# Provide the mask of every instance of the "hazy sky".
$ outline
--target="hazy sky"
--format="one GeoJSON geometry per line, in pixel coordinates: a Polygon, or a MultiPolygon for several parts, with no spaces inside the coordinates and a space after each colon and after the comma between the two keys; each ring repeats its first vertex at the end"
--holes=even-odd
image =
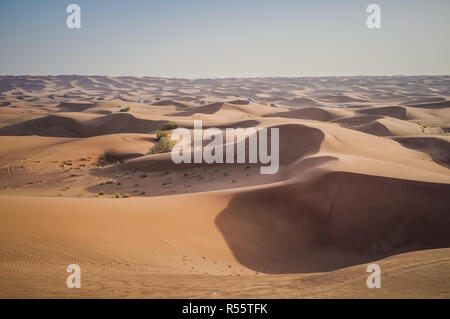
{"type": "Polygon", "coordinates": [[[0,74],[25,75],[70,74],[124,75],[179,77],[232,77],[342,75],[450,74],[450,0],[290,0],[76,0],[0,0],[0,74]],[[366,25],[366,6],[375,2],[381,6],[381,29],[368,29],[366,25]],[[81,6],[81,29],[68,29],[66,8],[71,2],[81,6]]]}

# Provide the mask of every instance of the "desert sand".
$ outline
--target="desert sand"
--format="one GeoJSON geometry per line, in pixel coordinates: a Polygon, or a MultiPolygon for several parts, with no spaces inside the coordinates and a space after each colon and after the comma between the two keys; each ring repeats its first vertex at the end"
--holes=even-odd
{"type": "Polygon", "coordinates": [[[78,76],[0,76],[0,298],[393,298],[450,298],[450,76],[208,79],[178,79],[137,77],[78,76]],[[156,133],[169,121],[192,131],[194,120],[202,120],[204,127],[280,128],[280,169],[275,175],[260,175],[259,164],[174,164],[169,153],[148,155],[156,141],[156,133]],[[368,289],[366,266],[371,263],[380,265],[382,272],[382,289],[368,289]],[[69,289],[66,285],[68,264],[79,264],[82,272],[82,289],[69,289]]]}

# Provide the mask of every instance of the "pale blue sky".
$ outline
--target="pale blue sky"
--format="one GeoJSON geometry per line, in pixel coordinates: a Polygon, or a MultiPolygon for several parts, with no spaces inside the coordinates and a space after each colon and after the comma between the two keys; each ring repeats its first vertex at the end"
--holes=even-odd
{"type": "Polygon", "coordinates": [[[49,74],[120,75],[208,78],[215,77],[291,76],[450,74],[450,1],[446,0],[307,0],[130,0],[126,1],[114,0],[0,0],[0,75],[45,75],[49,74]],[[372,3],[380,4],[382,12],[382,29],[371,30],[366,27],[366,6],[372,3]],[[66,6],[71,3],[79,4],[82,11],[82,29],[74,30],[66,28],[66,6]]]}

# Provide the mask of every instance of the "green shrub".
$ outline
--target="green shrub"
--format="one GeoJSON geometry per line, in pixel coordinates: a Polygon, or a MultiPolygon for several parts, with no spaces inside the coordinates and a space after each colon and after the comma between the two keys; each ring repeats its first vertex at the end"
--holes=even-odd
{"type": "Polygon", "coordinates": [[[161,130],[157,132],[157,139],[158,141],[162,139],[160,138],[168,138],[168,133],[164,131],[161,131],[161,130]]]}
{"type": "Polygon", "coordinates": [[[178,128],[178,125],[177,124],[172,122],[169,122],[165,124],[162,129],[164,131],[172,130],[178,128]]]}
{"type": "Polygon", "coordinates": [[[168,136],[166,137],[161,137],[157,143],[151,148],[149,154],[153,154],[166,153],[171,151],[173,147],[176,143],[175,141],[171,141],[169,137],[168,136]]]}
{"type": "Polygon", "coordinates": [[[128,112],[130,109],[130,107],[127,107],[120,109],[119,113],[120,112],[128,112]]]}

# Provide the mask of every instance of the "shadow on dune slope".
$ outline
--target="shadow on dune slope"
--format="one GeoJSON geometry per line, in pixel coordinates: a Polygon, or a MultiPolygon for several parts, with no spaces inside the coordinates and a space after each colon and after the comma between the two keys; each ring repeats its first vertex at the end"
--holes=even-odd
{"type": "Polygon", "coordinates": [[[403,137],[399,138],[393,138],[403,146],[412,149],[417,150],[429,154],[430,156],[435,162],[448,168],[450,168],[450,143],[446,140],[434,137],[403,137]]]}
{"type": "Polygon", "coordinates": [[[311,181],[246,192],[235,196],[230,202],[227,208],[217,216],[216,224],[237,259],[245,266],[260,272],[271,273],[292,273],[328,271],[370,261],[385,256],[409,250],[450,246],[450,235],[448,231],[450,224],[450,204],[447,197],[450,192],[450,185],[421,182],[341,172],[326,173],[311,181]]]}
{"type": "Polygon", "coordinates": [[[265,115],[265,117],[278,117],[296,119],[301,119],[321,121],[325,122],[333,120],[339,117],[332,113],[326,110],[319,108],[303,108],[287,111],[274,113],[265,115]]]}
{"type": "Polygon", "coordinates": [[[16,136],[33,135],[53,137],[90,137],[107,134],[122,133],[150,133],[162,128],[166,122],[138,118],[131,114],[127,113],[116,113],[100,116],[95,114],[73,113],[61,113],[47,116],[0,128],[0,135],[7,136],[16,136]]]}

